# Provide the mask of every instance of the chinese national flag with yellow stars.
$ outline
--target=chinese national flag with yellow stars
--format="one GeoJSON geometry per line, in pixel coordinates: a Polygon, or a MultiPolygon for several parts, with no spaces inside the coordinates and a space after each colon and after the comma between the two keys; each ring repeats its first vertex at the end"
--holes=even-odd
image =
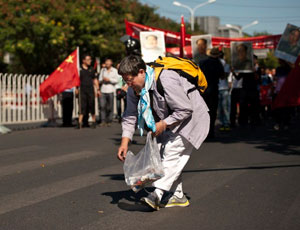
{"type": "Polygon", "coordinates": [[[79,53],[77,48],[76,50],[69,55],[52,74],[40,85],[40,95],[43,101],[44,102],[45,102],[51,97],[57,94],[62,92],[67,89],[80,85],[80,79],[78,71],[78,63],[79,53]]]}

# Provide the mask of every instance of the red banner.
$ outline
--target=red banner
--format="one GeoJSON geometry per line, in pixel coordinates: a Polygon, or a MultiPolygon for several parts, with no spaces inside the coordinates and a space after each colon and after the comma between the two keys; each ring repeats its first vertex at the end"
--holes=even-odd
{"type": "MultiPolygon", "coordinates": [[[[252,42],[254,49],[274,49],[277,45],[281,36],[282,35],[270,35],[268,36],[263,36],[244,38],[232,38],[216,37],[212,37],[212,45],[226,48],[230,48],[230,41],[241,41],[252,42]]],[[[175,32],[147,26],[131,22],[125,20],[126,30],[126,34],[134,38],[139,39],[139,35],[140,31],[160,31],[164,32],[165,36],[165,40],[166,44],[176,44],[180,45],[181,37],[179,32],[175,32]]],[[[191,35],[185,33],[185,44],[189,46],[191,45],[191,35]]]]}

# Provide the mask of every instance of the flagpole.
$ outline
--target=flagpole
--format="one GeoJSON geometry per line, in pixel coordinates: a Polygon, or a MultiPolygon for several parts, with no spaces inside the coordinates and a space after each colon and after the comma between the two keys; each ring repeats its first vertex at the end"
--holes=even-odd
{"type": "MultiPolygon", "coordinates": [[[[77,65],[78,75],[80,79],[80,57],[79,48],[77,45],[77,65]]],[[[80,86],[79,84],[78,91],[78,98],[79,114],[82,114],[81,107],[81,91],[80,86]]]]}
{"type": "Polygon", "coordinates": [[[184,53],[185,41],[185,28],[184,17],[182,14],[181,19],[181,29],[180,34],[181,38],[180,47],[180,56],[181,58],[184,57],[184,53]]]}

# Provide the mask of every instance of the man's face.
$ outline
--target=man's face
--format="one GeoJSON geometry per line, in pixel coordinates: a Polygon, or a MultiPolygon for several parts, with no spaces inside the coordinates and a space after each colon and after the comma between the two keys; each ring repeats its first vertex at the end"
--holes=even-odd
{"type": "Polygon", "coordinates": [[[109,69],[112,65],[112,60],[109,59],[105,61],[105,67],[109,69]]]}
{"type": "Polygon", "coordinates": [[[133,88],[133,89],[136,93],[140,93],[140,91],[144,88],[145,84],[145,71],[142,69],[141,68],[137,76],[127,75],[128,76],[123,76],[123,80],[127,83],[128,86],[133,88]]]}
{"type": "Polygon", "coordinates": [[[84,64],[88,66],[90,66],[92,61],[91,56],[86,56],[83,60],[83,64],[84,64]]]}
{"type": "Polygon", "coordinates": [[[247,52],[245,48],[242,46],[238,46],[237,49],[237,55],[239,60],[245,60],[247,56],[247,52]]]}
{"type": "Polygon", "coordinates": [[[206,43],[202,40],[198,40],[197,45],[198,50],[200,54],[206,54],[207,47],[206,43]]]}
{"type": "Polygon", "coordinates": [[[148,36],[146,39],[146,46],[148,49],[152,49],[157,47],[157,40],[156,36],[148,36]]]}
{"type": "Polygon", "coordinates": [[[299,42],[300,36],[300,31],[296,30],[292,31],[289,35],[289,43],[294,46],[297,45],[298,40],[299,42]]]}

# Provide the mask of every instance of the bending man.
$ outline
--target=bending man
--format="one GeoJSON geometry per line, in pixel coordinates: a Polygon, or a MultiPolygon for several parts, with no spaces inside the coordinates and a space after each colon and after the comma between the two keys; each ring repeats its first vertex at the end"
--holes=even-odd
{"type": "Polygon", "coordinates": [[[189,202],[183,192],[182,186],[181,175],[182,171],[189,159],[193,148],[198,149],[208,134],[209,128],[209,118],[208,109],[203,99],[197,90],[188,93],[188,90],[194,88],[195,86],[172,70],[163,70],[160,76],[160,79],[164,92],[163,96],[158,92],[154,74],[154,69],[146,65],[144,61],[138,56],[130,55],[121,61],[119,69],[119,73],[128,85],[127,104],[126,110],[123,116],[122,125],[123,132],[121,144],[118,151],[118,157],[121,161],[125,160],[129,142],[131,141],[135,131],[136,123],[141,129],[144,121],[149,128],[152,128],[153,135],[156,136],[160,147],[165,176],[153,183],[156,190],[147,197],[143,197],[141,200],[151,207],[157,210],[161,207],[188,206],[189,202]],[[164,192],[169,192],[173,196],[163,203],[162,198],[164,192]],[[146,108],[143,114],[139,108],[139,99],[143,100],[143,104],[146,108]]]}

